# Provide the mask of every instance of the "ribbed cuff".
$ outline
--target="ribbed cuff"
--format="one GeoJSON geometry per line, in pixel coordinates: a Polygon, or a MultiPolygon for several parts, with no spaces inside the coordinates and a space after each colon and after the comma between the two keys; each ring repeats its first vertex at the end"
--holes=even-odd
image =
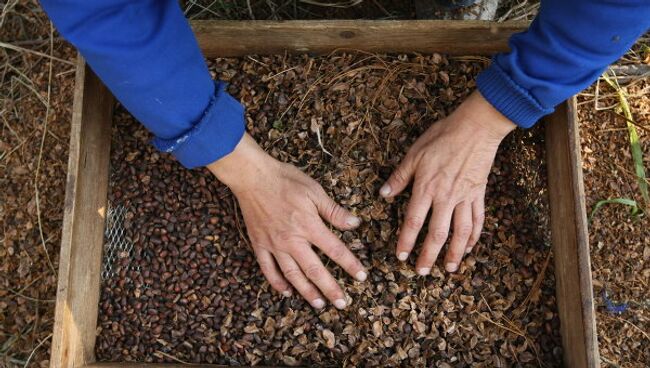
{"type": "Polygon", "coordinates": [[[476,81],[478,89],[482,96],[496,108],[500,112],[514,123],[523,128],[530,128],[542,117],[553,112],[554,108],[545,108],[532,96],[524,89],[517,84],[501,69],[497,63],[493,60],[492,64],[486,69],[478,75],[476,81]]]}
{"type": "Polygon", "coordinates": [[[244,107],[225,91],[227,84],[219,81],[215,83],[215,92],[201,118],[189,131],[173,139],[164,139],[157,137],[153,140],[154,146],[161,151],[173,154],[181,164],[187,168],[193,168],[206,165],[218,160],[233,151],[241,139],[245,131],[244,120],[244,107]]]}

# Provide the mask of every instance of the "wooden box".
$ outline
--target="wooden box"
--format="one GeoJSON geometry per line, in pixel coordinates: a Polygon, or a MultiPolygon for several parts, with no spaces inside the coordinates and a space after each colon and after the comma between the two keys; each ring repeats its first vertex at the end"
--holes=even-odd
{"type": "MultiPolygon", "coordinates": [[[[100,289],[100,274],[107,200],[113,96],[80,57],[77,68],[64,215],[51,361],[51,367],[122,367],[127,365],[150,368],[161,368],[161,364],[95,363],[94,349],[100,289]]],[[[467,55],[486,55],[507,49],[507,41],[510,35],[525,28],[525,23],[508,23],[498,24],[475,21],[291,21],[279,22],[199,21],[192,24],[204,54],[207,58],[244,56],[249,54],[306,53],[322,54],[338,49],[360,50],[383,53],[439,53],[467,55]]],[[[585,204],[575,99],[570,99],[558,107],[545,123],[548,181],[551,209],[551,229],[555,266],[556,292],[565,365],[578,368],[599,366],[585,204]]]]}

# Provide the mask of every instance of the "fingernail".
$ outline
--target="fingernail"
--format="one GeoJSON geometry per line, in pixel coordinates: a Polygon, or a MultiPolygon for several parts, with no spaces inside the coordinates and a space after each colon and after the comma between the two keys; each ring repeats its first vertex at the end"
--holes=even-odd
{"type": "Polygon", "coordinates": [[[346,225],[350,227],[355,227],[359,226],[361,221],[358,217],[354,216],[350,216],[352,217],[348,217],[346,221],[346,225]]]}
{"type": "Polygon", "coordinates": [[[338,299],[334,301],[334,306],[338,309],[344,309],[346,306],[346,301],[342,299],[338,299]]]}
{"type": "Polygon", "coordinates": [[[357,280],[362,282],[366,280],[367,278],[367,273],[363,271],[359,271],[355,276],[357,280]]]}
{"type": "Polygon", "coordinates": [[[450,262],[446,264],[446,270],[449,272],[455,272],[458,268],[458,264],[454,262],[450,262]]]}
{"type": "Polygon", "coordinates": [[[325,305],[325,303],[323,299],[319,298],[316,299],[312,301],[312,306],[318,309],[320,309],[324,307],[325,305]]]}
{"type": "Polygon", "coordinates": [[[392,189],[389,184],[384,184],[380,190],[380,195],[384,197],[386,197],[391,194],[392,189]]]}
{"type": "Polygon", "coordinates": [[[470,247],[466,249],[465,254],[467,254],[471,253],[471,252],[473,249],[473,247],[470,247]]]}
{"type": "Polygon", "coordinates": [[[406,252],[403,252],[399,253],[397,257],[398,259],[398,260],[402,261],[406,261],[408,257],[408,253],[406,252]]]}
{"type": "Polygon", "coordinates": [[[291,297],[292,294],[290,290],[286,290],[282,292],[282,295],[285,297],[291,297]]]}
{"type": "Polygon", "coordinates": [[[418,269],[418,274],[422,276],[425,276],[429,274],[431,270],[431,268],[422,268],[418,269]]]}

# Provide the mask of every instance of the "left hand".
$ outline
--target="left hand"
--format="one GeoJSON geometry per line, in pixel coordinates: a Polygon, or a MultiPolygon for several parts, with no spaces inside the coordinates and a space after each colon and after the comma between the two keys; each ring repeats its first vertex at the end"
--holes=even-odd
{"type": "Polygon", "coordinates": [[[445,259],[445,269],[449,272],[456,272],[464,254],[469,252],[479,239],[484,220],[484,198],[488,175],[500,141],[517,126],[491,106],[478,92],[474,93],[449,116],[432,125],[415,143],[381,189],[380,194],[386,198],[397,196],[413,180],[412,195],[398,240],[396,252],[399,260],[407,260],[429,211],[433,207],[427,236],[424,241],[422,251],[416,263],[416,269],[419,275],[428,275],[448,237],[449,229],[453,226],[453,235],[445,259]]]}

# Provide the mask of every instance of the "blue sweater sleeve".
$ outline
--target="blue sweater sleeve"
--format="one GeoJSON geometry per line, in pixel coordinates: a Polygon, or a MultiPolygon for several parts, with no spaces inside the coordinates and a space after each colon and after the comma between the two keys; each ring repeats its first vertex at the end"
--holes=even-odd
{"type": "Polygon", "coordinates": [[[597,79],[607,66],[626,52],[634,42],[650,25],[650,0],[542,0],[539,14],[526,32],[513,35],[509,43],[511,52],[496,55],[491,65],[477,77],[477,86],[482,95],[499,111],[521,127],[530,127],[543,116],[552,112],[557,104],[585,88],[597,79]]]}
{"type": "Polygon", "coordinates": [[[160,150],[173,153],[183,165],[190,168],[205,165],[219,159],[232,151],[243,135],[244,129],[243,106],[225,92],[225,83],[212,80],[195,38],[176,0],[40,0],[43,7],[61,34],[77,48],[94,71],[123,105],[155,135],[153,144],[160,150]]]}

